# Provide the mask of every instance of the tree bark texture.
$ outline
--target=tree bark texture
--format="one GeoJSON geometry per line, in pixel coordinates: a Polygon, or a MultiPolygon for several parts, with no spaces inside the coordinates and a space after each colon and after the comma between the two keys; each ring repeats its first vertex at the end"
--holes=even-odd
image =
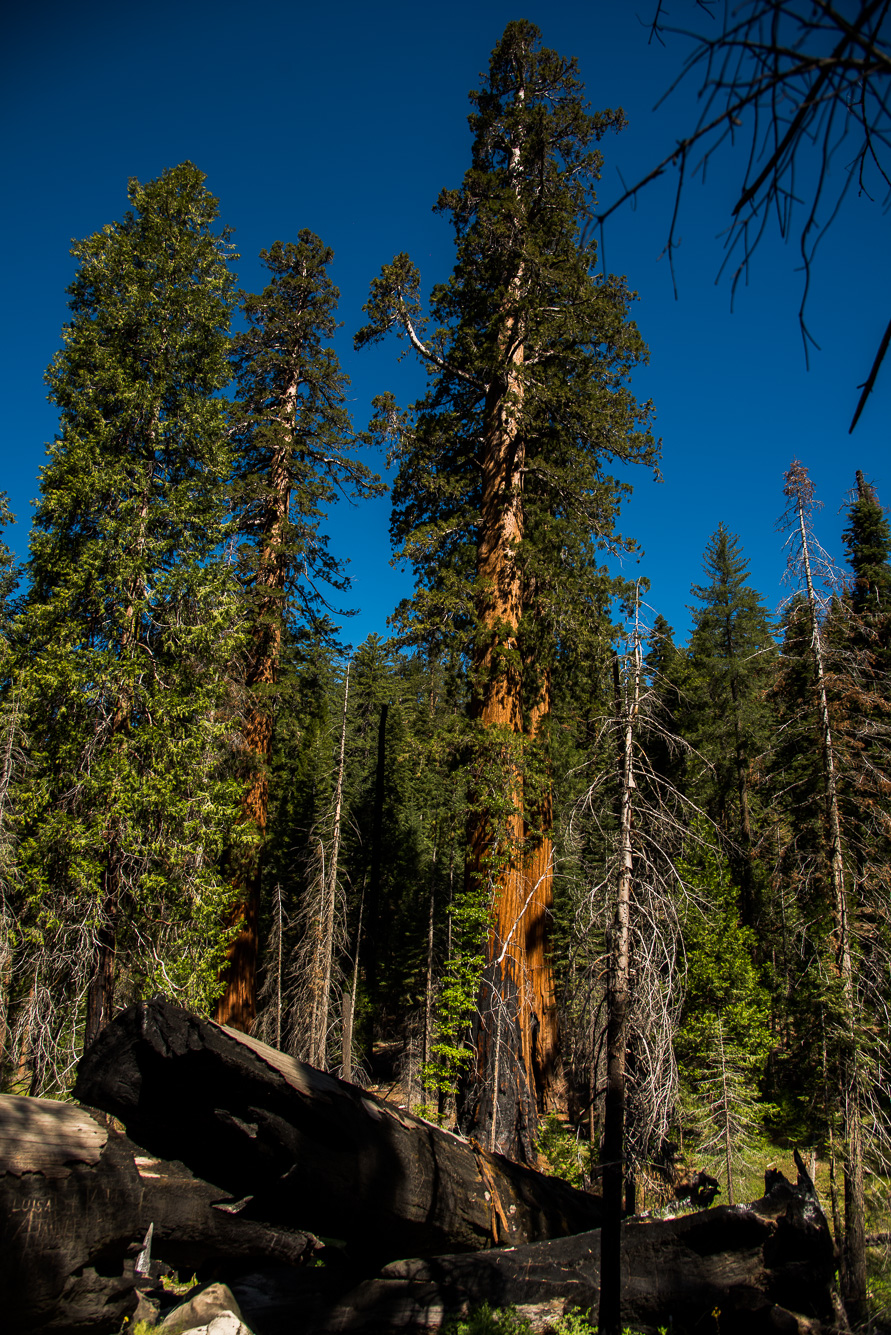
{"type": "Polygon", "coordinates": [[[474,1062],[461,1124],[491,1150],[532,1161],[538,1108],[533,1081],[533,995],[525,952],[527,889],[523,863],[524,819],[521,745],[523,738],[522,684],[517,633],[522,610],[522,580],[516,552],[523,536],[522,481],[524,445],[517,423],[522,399],[522,346],[510,319],[503,338],[511,345],[510,369],[504,381],[490,387],[486,409],[486,431],[482,461],[482,494],[476,577],[480,586],[480,648],[475,666],[478,692],[477,712],[483,736],[483,765],[492,774],[479,776],[476,814],[470,822],[470,869],[479,886],[490,894],[492,915],[473,1037],[474,1062]],[[494,779],[498,801],[481,795],[485,779],[494,779]]]}
{"type": "Polygon", "coordinates": [[[189,1274],[210,1263],[216,1267],[254,1263],[299,1265],[321,1246],[315,1238],[288,1228],[247,1220],[225,1207],[226,1192],[193,1176],[183,1164],[156,1159],[122,1133],[101,1112],[51,1100],[0,1096],[0,1310],[6,1335],[24,1335],[31,1331],[101,1335],[119,1330],[136,1305],[134,1265],[149,1225],[153,1225],[152,1255],[189,1274]]]}
{"type": "MultiPolygon", "coordinates": [[[[720,1207],[666,1221],[629,1220],[623,1225],[622,1324],[653,1335],[670,1324],[676,1330],[720,1330],[721,1335],[812,1335],[829,1330],[832,1317],[831,1289],[835,1268],[832,1238],[809,1184],[796,1188],[782,1179],[767,1196],[747,1207],[720,1207]]],[[[573,1308],[596,1314],[600,1294],[601,1240],[598,1231],[567,1238],[479,1254],[398,1261],[387,1266],[378,1278],[362,1283],[314,1327],[324,1332],[431,1331],[487,1302],[493,1307],[514,1306],[539,1331],[573,1308]]]]}
{"type": "MultiPolygon", "coordinates": [[[[249,1033],[256,1017],[260,895],[260,854],[268,820],[269,776],[275,719],[270,695],[277,681],[281,653],[283,604],[285,593],[286,563],[282,550],[288,517],[292,479],[290,463],[291,441],[283,439],[274,451],[269,474],[269,488],[260,522],[262,535],[254,585],[254,622],[245,678],[248,706],[241,746],[251,772],[242,803],[242,819],[257,831],[258,844],[238,855],[234,886],[236,897],[229,925],[240,924],[229,947],[224,975],[226,989],[216,1005],[216,1021],[249,1033]]],[[[293,422],[298,384],[294,379],[283,397],[282,416],[293,422]]]]}
{"type": "Polygon", "coordinates": [[[239,1216],[298,1227],[312,1216],[317,1230],[381,1260],[445,1250],[473,1250],[558,1236],[601,1224],[600,1200],[486,1151],[252,1039],[158,1000],[132,1007],[115,1018],[80,1064],[75,1096],[120,1118],[133,1138],[159,1157],[177,1159],[236,1198],[251,1197],[239,1216]]]}
{"type": "Polygon", "coordinates": [[[524,338],[517,309],[523,286],[522,265],[509,290],[500,346],[505,371],[489,386],[485,409],[485,431],[481,461],[482,488],[477,558],[479,646],[474,666],[477,692],[476,712],[484,739],[482,765],[497,775],[498,797],[488,800],[481,794],[485,776],[479,775],[476,815],[470,825],[470,875],[491,894],[492,922],[486,949],[486,968],[479,990],[479,1011],[473,1033],[474,1063],[464,1102],[462,1125],[493,1150],[533,1162],[538,1108],[544,1100],[556,1059],[556,1025],[552,977],[547,948],[552,852],[547,823],[542,840],[528,860],[524,850],[526,831],[523,778],[523,676],[518,637],[525,591],[517,552],[524,535],[522,480],[525,463],[525,444],[520,426],[523,397],[524,338]]]}
{"type": "Polygon", "coordinates": [[[821,631],[812,576],[807,528],[805,522],[803,489],[795,490],[798,523],[811,623],[811,645],[817,685],[822,742],[826,820],[829,832],[836,965],[841,982],[847,1032],[842,1064],[843,1165],[845,1206],[844,1245],[842,1251],[842,1288],[848,1316],[858,1324],[866,1318],[867,1281],[862,1133],[862,1107],[856,1051],[854,984],[835,755],[828,700],[821,631]]]}
{"type": "Polygon", "coordinates": [[[604,1335],[620,1335],[622,1272],[621,1258],[623,1199],[625,1183],[625,1154],[626,1064],[629,994],[631,910],[633,887],[632,829],[634,776],[633,753],[634,728],[638,705],[641,664],[640,644],[636,641],[628,681],[622,682],[618,655],[614,659],[615,705],[621,743],[619,755],[619,859],[615,915],[610,942],[610,963],[607,1001],[606,1088],[604,1106],[604,1131],[601,1154],[604,1207],[604,1222],[602,1230],[602,1283],[600,1291],[599,1326],[604,1335]]]}
{"type": "MultiPolygon", "coordinates": [[[[534,829],[525,867],[526,897],[522,926],[533,1004],[533,1072],[540,1111],[551,1108],[563,1085],[553,968],[550,952],[550,926],[553,908],[554,849],[551,833],[553,824],[553,804],[549,773],[546,773],[534,810],[526,809],[526,834],[528,843],[531,824],[534,829]]],[[[538,697],[530,711],[529,737],[533,743],[542,741],[542,731],[550,713],[550,674],[545,670],[538,697]]]]}

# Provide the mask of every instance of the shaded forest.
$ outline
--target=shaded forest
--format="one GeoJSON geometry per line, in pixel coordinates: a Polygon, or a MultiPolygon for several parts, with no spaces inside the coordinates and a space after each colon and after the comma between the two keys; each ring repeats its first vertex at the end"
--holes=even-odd
{"type": "Polygon", "coordinates": [[[263,252],[269,283],[260,293],[237,291],[232,240],[198,169],[186,162],[147,184],[130,181],[128,213],[75,246],[69,321],[46,380],[61,423],[43,470],[27,565],[19,571],[4,547],[0,575],[0,1089],[13,1094],[64,1097],[81,1054],[123,1007],[159,995],[380,1093],[521,1163],[550,1168],[603,1195],[608,1220],[660,1202],[681,1159],[715,1175],[732,1205],[753,1162],[793,1144],[824,1162],[848,1314],[858,1320],[885,1290],[867,1271],[869,1235],[887,1227],[889,1003],[891,528],[873,483],[857,471],[846,504],[846,568],[837,571],[819,545],[819,504],[804,464],[794,459],[777,485],[777,562],[787,561],[788,599],[776,614],[750,584],[743,539],[718,521],[691,584],[692,633],[684,644],[647,600],[647,580],[615,574],[637,543],[621,530],[633,466],[658,467],[653,405],[634,399],[633,371],[647,356],[625,279],[598,275],[589,219],[607,134],[622,129],[621,112],[590,112],[574,63],[543,47],[533,24],[509,24],[471,105],[472,160],[463,181],[436,202],[455,227],[455,271],[425,298],[413,261],[401,253],[373,279],[357,348],[388,338],[427,367],[427,392],[407,406],[382,389],[372,422],[358,429],[346,409],[347,381],[331,346],[338,316],[330,250],[308,230],[263,252]],[[392,468],[392,550],[415,574],[415,595],[395,610],[389,630],[347,651],[331,621],[350,583],[325,534],[329,507],[381,493],[380,450],[392,468]]]}

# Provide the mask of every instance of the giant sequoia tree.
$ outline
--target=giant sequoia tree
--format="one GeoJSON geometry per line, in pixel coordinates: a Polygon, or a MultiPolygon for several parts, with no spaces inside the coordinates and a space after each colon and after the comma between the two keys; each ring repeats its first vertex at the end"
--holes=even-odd
{"type": "Polygon", "coordinates": [[[405,419],[385,395],[379,423],[394,439],[399,469],[394,491],[393,539],[402,556],[416,567],[417,592],[404,617],[405,629],[418,640],[440,638],[444,624],[462,641],[471,674],[474,725],[469,868],[478,889],[491,897],[492,912],[465,1123],[490,1145],[511,1152],[528,1152],[539,1105],[556,1077],[557,1053],[553,984],[547,943],[553,869],[547,739],[554,671],[562,649],[583,647],[601,623],[606,581],[598,552],[615,542],[616,511],[625,486],[607,474],[611,461],[655,463],[656,449],[648,430],[649,406],[638,405],[627,387],[628,374],[647,352],[627,312],[632,297],[622,279],[593,276],[594,249],[580,238],[601,164],[598,139],[624,123],[621,112],[589,113],[573,63],[542,47],[534,24],[511,22],[492,54],[485,85],[471,96],[472,161],[460,188],[442,192],[437,206],[453,220],[458,257],[452,277],[431,294],[429,331],[421,310],[419,273],[403,253],[373,283],[359,346],[394,330],[410,343],[429,369],[429,391],[405,419]]]}
{"type": "Polygon", "coordinates": [[[79,269],[69,291],[72,317],[47,377],[61,425],[44,469],[31,542],[28,602],[15,632],[19,649],[16,667],[30,750],[19,793],[22,891],[16,961],[21,1064],[32,1068],[32,1088],[44,1084],[84,1037],[88,1043],[111,1016],[122,982],[130,995],[162,990],[192,1004],[206,1005],[216,988],[222,918],[229,893],[214,868],[237,809],[237,793],[221,768],[232,712],[226,697],[226,666],[236,652],[237,614],[231,575],[221,556],[228,462],[224,407],[218,395],[228,378],[227,350],[232,288],[228,234],[215,228],[217,206],[196,168],[186,162],[145,186],[130,181],[131,212],[73,248],[79,269]]]}

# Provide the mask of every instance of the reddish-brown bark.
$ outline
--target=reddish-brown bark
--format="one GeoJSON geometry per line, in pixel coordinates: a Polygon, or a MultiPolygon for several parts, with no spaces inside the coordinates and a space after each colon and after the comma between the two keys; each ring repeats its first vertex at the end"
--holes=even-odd
{"type": "MultiPolygon", "coordinates": [[[[553,1079],[557,1060],[554,990],[547,941],[552,889],[551,811],[549,794],[539,799],[535,813],[537,833],[532,849],[528,851],[523,770],[523,747],[538,734],[549,707],[547,684],[533,704],[529,734],[524,732],[523,675],[518,635],[525,589],[518,551],[524,535],[522,483],[526,448],[520,425],[523,396],[523,345],[518,316],[507,315],[502,340],[508,370],[500,382],[491,386],[487,397],[477,578],[479,587],[480,645],[476,663],[477,715],[483,735],[482,752],[487,770],[498,769],[503,802],[497,816],[482,800],[470,827],[471,874],[490,891],[492,912],[475,1034],[475,1058],[464,1122],[490,1149],[532,1160],[538,1110],[553,1079]]],[[[521,289],[522,273],[511,290],[515,300],[521,289]]]]}
{"type": "MultiPolygon", "coordinates": [[[[282,638],[282,613],[286,571],[283,545],[288,518],[291,484],[291,440],[286,435],[274,450],[262,524],[263,535],[254,580],[254,626],[245,677],[249,704],[243,732],[242,750],[251,776],[242,800],[242,819],[256,830],[257,841],[240,854],[233,882],[234,899],[229,926],[240,924],[229,946],[224,976],[225,989],[216,1006],[216,1022],[250,1033],[256,1014],[256,982],[259,936],[260,854],[268,820],[269,775],[273,738],[273,716],[270,696],[278,677],[282,638]]],[[[283,417],[292,422],[296,405],[297,383],[295,379],[286,393],[283,417]]]]}

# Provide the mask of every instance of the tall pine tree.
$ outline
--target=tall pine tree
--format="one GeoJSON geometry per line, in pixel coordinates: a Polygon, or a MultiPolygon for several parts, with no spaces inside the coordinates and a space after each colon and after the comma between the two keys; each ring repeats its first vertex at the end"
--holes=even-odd
{"type": "Polygon", "coordinates": [[[415,565],[417,592],[403,619],[406,632],[417,639],[441,636],[443,623],[462,641],[471,674],[474,726],[469,864],[471,879],[493,907],[464,1125],[494,1148],[530,1155],[538,1105],[547,1099],[559,1064],[548,936],[553,874],[550,780],[546,749],[557,646],[582,647],[596,635],[606,579],[597,554],[612,543],[619,500],[628,487],[608,475],[610,461],[655,463],[656,448],[648,429],[650,407],[637,404],[628,388],[628,374],[647,352],[627,312],[632,297],[622,279],[594,276],[595,249],[581,237],[602,160],[596,143],[607,130],[622,127],[621,112],[588,113],[574,63],[540,46],[540,33],[530,22],[511,22],[492,54],[484,87],[471,95],[472,162],[459,189],[443,191],[437,205],[454,223],[458,260],[450,280],[432,292],[430,332],[421,313],[418,272],[404,253],[373,284],[359,346],[394,330],[411,344],[430,370],[430,391],[403,419],[390,398],[381,399],[380,428],[396,438],[393,538],[403,558],[415,565]]]}
{"type": "Polygon", "coordinates": [[[232,304],[229,233],[216,228],[217,206],[197,168],[186,162],[144,186],[130,180],[130,212],[72,248],[79,267],[69,291],[72,317],[47,377],[61,426],[42,473],[28,568],[31,591],[16,631],[17,663],[31,746],[21,803],[24,823],[23,873],[28,897],[18,966],[29,976],[32,999],[24,1045],[33,1054],[34,1088],[61,1076],[65,1053],[94,1038],[121,999],[157,991],[205,1007],[215,991],[227,890],[215,866],[237,810],[237,793],[224,765],[232,725],[226,670],[238,650],[237,607],[231,572],[222,557],[228,464],[225,411],[219,392],[228,380],[228,329],[232,304]]]}
{"type": "Polygon", "coordinates": [[[856,471],[856,492],[848,508],[848,525],[843,535],[854,578],[852,601],[856,612],[891,612],[891,530],[886,511],[880,504],[874,486],[865,479],[861,470],[856,471]]]}
{"type": "Polygon", "coordinates": [[[216,1009],[219,1022],[249,1031],[255,1018],[261,870],[260,843],[267,829],[276,694],[285,628],[297,624],[316,633],[326,630],[327,592],[343,592],[349,585],[342,562],[328,550],[323,523],[341,494],[349,498],[373,493],[380,484],[350,450],[356,444],[344,399],[348,382],[329,343],[336,329],[337,290],[327,273],[334,254],[310,231],[302,230],[296,244],[278,242],[260,255],[271,277],[262,293],[241,298],[248,329],[235,337],[233,355],[239,396],[233,407],[234,495],[241,581],[246,595],[249,635],[244,674],[247,697],[242,756],[249,774],[242,815],[258,837],[234,863],[235,882],[239,892],[234,914],[241,925],[228,954],[225,991],[216,1009]]]}
{"type": "Polygon", "coordinates": [[[752,927],[756,916],[757,882],[754,854],[756,836],[751,763],[765,750],[770,734],[770,713],[763,694],[771,679],[777,652],[769,613],[748,582],[749,565],[742,552],[740,540],[721,524],[707,543],[702,566],[708,581],[690,589],[699,606],[692,607],[694,626],[687,653],[680,726],[685,738],[710,765],[696,777],[688,776],[691,788],[723,835],[726,853],[740,892],[742,921],[752,927]]]}

